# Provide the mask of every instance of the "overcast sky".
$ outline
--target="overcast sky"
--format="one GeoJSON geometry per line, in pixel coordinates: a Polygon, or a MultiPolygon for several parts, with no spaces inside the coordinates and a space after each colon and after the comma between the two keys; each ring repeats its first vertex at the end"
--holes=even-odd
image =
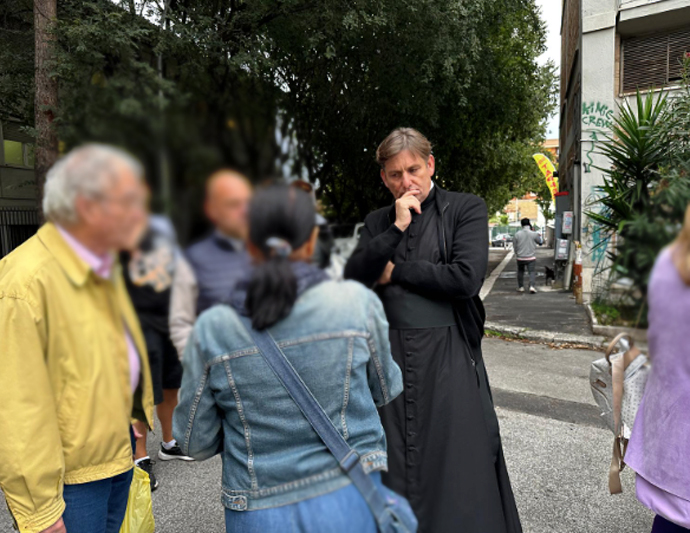
{"type": "MultiPolygon", "coordinates": [[[[558,0],[536,0],[536,4],[541,10],[541,16],[547,25],[547,51],[539,58],[540,62],[544,63],[550,59],[558,66],[560,65],[560,30],[561,8],[562,2],[558,0]]],[[[555,115],[548,121],[546,138],[550,139],[559,137],[558,125],[559,121],[557,108],[555,115]]]]}

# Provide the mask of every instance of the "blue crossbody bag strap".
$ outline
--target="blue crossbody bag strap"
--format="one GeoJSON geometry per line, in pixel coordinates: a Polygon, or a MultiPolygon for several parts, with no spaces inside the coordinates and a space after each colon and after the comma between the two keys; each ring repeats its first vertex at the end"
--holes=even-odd
{"type": "Polygon", "coordinates": [[[265,360],[324,443],[339,463],[341,468],[349,477],[366,501],[375,518],[380,531],[388,531],[392,518],[386,507],[386,500],[372,480],[365,472],[361,464],[359,455],[347,443],[284,354],[268,331],[257,331],[253,329],[248,318],[242,316],[242,321],[265,360]]]}

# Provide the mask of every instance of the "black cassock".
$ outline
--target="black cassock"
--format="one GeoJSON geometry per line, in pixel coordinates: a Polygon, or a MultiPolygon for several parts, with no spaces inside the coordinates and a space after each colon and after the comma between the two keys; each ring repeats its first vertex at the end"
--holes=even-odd
{"type": "Polygon", "coordinates": [[[389,322],[392,353],[403,373],[405,386],[402,395],[380,411],[388,442],[389,470],[383,480],[389,487],[408,498],[419,520],[421,533],[519,533],[521,527],[502,451],[498,425],[481,352],[483,310],[477,298],[487,267],[488,251],[488,224],[484,202],[474,196],[449,193],[435,187],[423,204],[421,215],[413,214],[413,222],[404,233],[393,226],[395,210],[388,208],[372,213],[367,219],[361,240],[346,269],[346,275],[372,286],[390,259],[396,264],[391,285],[374,287],[384,304],[389,322]]]}

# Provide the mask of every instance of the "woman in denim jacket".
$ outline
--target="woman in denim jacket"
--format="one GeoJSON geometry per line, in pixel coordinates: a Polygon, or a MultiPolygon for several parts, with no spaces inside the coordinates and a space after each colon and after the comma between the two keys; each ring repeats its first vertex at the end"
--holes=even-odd
{"type": "Polygon", "coordinates": [[[257,193],[251,205],[248,249],[255,263],[250,279],[240,283],[227,305],[219,305],[203,313],[197,322],[183,357],[184,372],[179,405],[174,414],[174,434],[184,453],[201,461],[220,453],[223,461],[222,494],[228,532],[376,532],[376,524],[365,502],[257,350],[238,315],[249,316],[255,330],[268,330],[348,443],[359,453],[364,468],[380,486],[380,471],[387,469],[386,440],[377,410],[402,392],[401,371],[392,359],[388,337],[388,326],[381,303],[375,294],[356,282],[333,282],[310,263],[317,237],[313,202],[305,192],[283,186],[272,186],[257,193]]]}

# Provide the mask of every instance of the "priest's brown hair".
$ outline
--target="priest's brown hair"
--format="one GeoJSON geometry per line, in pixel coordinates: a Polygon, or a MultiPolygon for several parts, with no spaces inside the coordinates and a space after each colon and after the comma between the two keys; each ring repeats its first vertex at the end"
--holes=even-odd
{"type": "Polygon", "coordinates": [[[379,146],[376,152],[376,159],[380,166],[384,169],[386,161],[394,157],[404,150],[408,150],[426,160],[428,159],[432,151],[432,146],[428,139],[416,129],[410,128],[398,128],[391,132],[383,141],[379,146]]]}

